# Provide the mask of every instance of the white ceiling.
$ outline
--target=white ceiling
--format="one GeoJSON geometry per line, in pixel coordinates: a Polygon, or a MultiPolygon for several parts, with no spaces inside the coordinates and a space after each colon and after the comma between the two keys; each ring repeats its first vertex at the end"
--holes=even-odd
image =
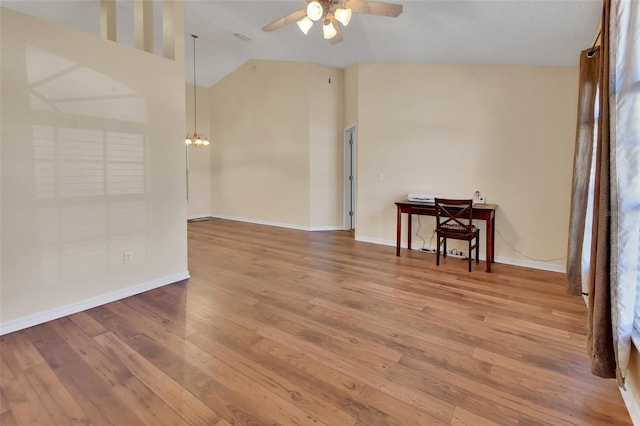
{"type": "MultiPolygon", "coordinates": [[[[342,68],[357,62],[403,62],[501,64],[558,66],[577,66],[580,51],[592,43],[600,21],[601,0],[390,0],[404,5],[404,10],[398,19],[354,13],[350,25],[343,29],[343,42],[333,46],[321,37],[321,27],[317,23],[306,37],[293,22],[271,34],[261,31],[264,25],[305,6],[306,0],[249,1],[245,0],[186,0],[186,34],[197,34],[197,83],[209,87],[249,59],[263,59],[312,62],[342,68]],[[251,41],[241,41],[234,33],[249,37],[251,41]]],[[[99,34],[99,0],[1,0],[4,6],[89,33],[99,34]]],[[[118,0],[118,41],[133,45],[132,0],[118,0]]],[[[193,81],[192,37],[186,36],[186,81],[193,81]]],[[[161,26],[156,24],[158,41],[161,26]]]]}

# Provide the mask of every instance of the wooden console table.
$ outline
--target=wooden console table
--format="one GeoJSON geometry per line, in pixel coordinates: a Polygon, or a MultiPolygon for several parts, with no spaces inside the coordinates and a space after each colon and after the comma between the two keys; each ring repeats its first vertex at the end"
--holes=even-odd
{"type": "MultiPolygon", "coordinates": [[[[394,203],[397,205],[397,222],[396,245],[396,256],[400,256],[402,212],[408,214],[407,239],[408,249],[411,250],[411,245],[412,223],[411,218],[412,214],[436,216],[435,204],[431,203],[416,202],[407,200],[394,203]]],[[[498,206],[494,204],[475,204],[473,207],[473,219],[482,220],[486,222],[485,236],[486,246],[486,271],[491,273],[491,265],[494,261],[495,229],[495,212],[498,206]]]]}

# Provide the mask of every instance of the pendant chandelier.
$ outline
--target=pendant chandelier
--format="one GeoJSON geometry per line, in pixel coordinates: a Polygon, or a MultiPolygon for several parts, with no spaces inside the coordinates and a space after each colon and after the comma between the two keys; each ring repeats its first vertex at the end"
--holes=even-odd
{"type": "Polygon", "coordinates": [[[192,134],[187,133],[185,141],[185,145],[191,145],[197,147],[209,146],[209,142],[205,135],[197,133],[197,95],[196,72],[196,51],[195,47],[197,35],[192,34],[193,42],[193,73],[194,103],[194,133],[192,134]]]}

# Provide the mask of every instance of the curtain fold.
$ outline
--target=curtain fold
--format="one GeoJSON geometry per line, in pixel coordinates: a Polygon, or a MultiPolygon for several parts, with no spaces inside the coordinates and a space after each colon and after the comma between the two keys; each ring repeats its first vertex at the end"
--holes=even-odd
{"type": "Polygon", "coordinates": [[[611,185],[610,164],[610,85],[609,37],[611,1],[604,0],[603,5],[601,36],[600,71],[599,86],[600,91],[599,104],[599,114],[595,160],[594,201],[592,231],[591,263],[591,272],[589,276],[588,317],[588,353],[591,358],[591,372],[601,377],[612,378],[616,373],[616,366],[612,327],[611,302],[611,282],[610,278],[611,266],[611,215],[616,213],[611,211],[610,192],[611,185]]]}
{"type": "Polygon", "coordinates": [[[586,226],[589,201],[595,126],[595,105],[599,75],[600,47],[583,50],[580,55],[580,67],[578,101],[578,109],[571,200],[567,264],[568,293],[580,296],[582,292],[582,264],[583,250],[590,250],[590,245],[584,248],[584,235],[586,226]]]}
{"type": "Polygon", "coordinates": [[[573,179],[567,267],[568,291],[573,294],[581,294],[584,272],[581,260],[588,251],[588,353],[591,359],[592,374],[608,378],[617,377],[619,385],[623,386],[630,355],[634,316],[637,291],[640,284],[640,55],[640,3],[621,0],[603,0],[600,52],[589,59],[587,50],[581,54],[578,117],[573,179]]]}

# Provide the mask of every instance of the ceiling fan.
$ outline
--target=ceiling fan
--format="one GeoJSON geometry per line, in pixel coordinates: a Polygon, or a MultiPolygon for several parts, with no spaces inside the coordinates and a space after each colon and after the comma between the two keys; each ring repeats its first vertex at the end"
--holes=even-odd
{"type": "Polygon", "coordinates": [[[277,20],[263,27],[263,31],[270,32],[276,30],[293,21],[297,21],[297,25],[306,36],[316,20],[323,24],[323,37],[330,40],[331,45],[342,41],[342,36],[340,24],[347,26],[351,18],[352,12],[371,14],[392,17],[396,17],[400,15],[403,9],[403,5],[382,2],[358,0],[307,0],[307,6],[277,20]]]}

